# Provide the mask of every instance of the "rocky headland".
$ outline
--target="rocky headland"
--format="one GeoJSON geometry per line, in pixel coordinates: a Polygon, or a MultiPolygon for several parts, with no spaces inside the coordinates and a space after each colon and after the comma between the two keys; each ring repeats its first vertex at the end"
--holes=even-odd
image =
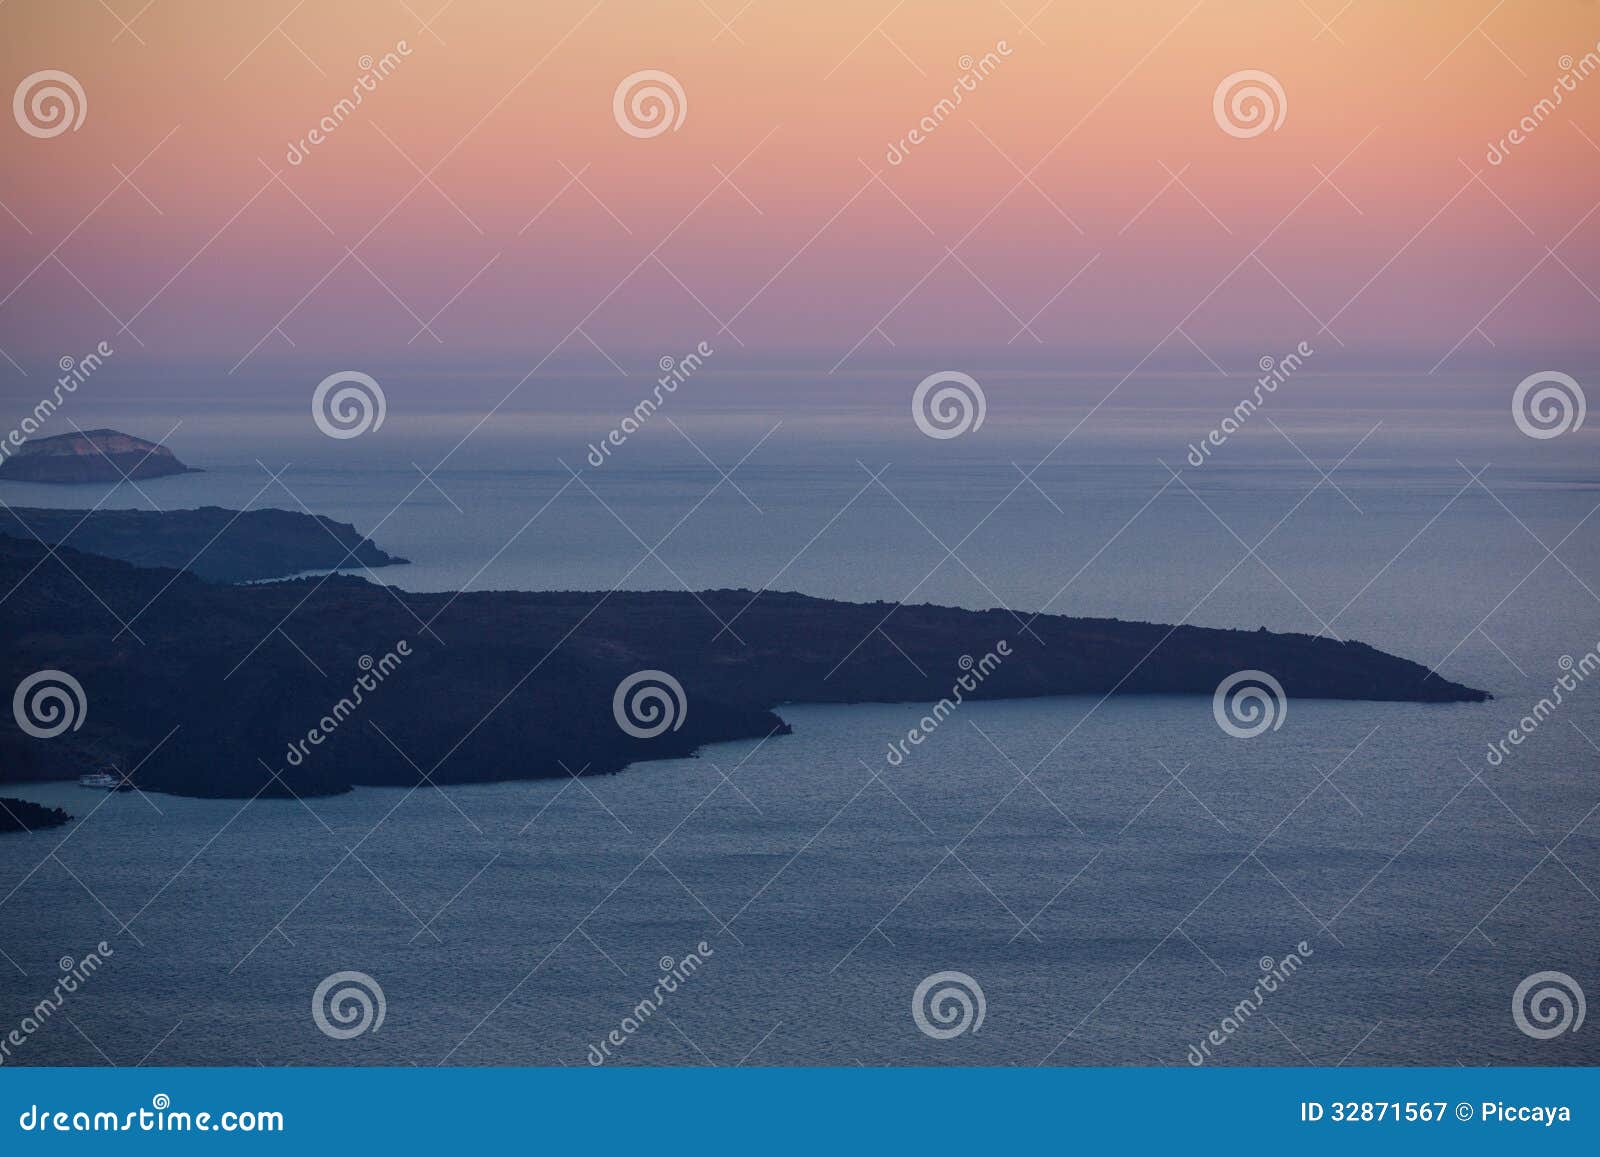
{"type": "Polygon", "coordinates": [[[0,834],[40,831],[66,825],[74,818],[60,808],[49,808],[24,800],[8,797],[0,797],[0,834]]]}
{"type": "Polygon", "coordinates": [[[126,478],[138,481],[194,472],[165,447],[118,431],[104,428],[23,441],[20,445],[0,444],[0,481],[64,484],[116,483],[126,478]]]}

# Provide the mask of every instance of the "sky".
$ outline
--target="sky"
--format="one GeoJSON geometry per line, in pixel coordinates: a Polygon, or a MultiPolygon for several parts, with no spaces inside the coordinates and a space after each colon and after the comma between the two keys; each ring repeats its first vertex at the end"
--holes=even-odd
{"type": "Polygon", "coordinates": [[[556,372],[650,377],[654,363],[709,343],[755,392],[791,388],[788,368],[827,383],[891,366],[938,370],[959,359],[1060,373],[1242,373],[1307,341],[1327,368],[1387,368],[1445,383],[1485,367],[1591,369],[1600,330],[1600,74],[1571,80],[1559,107],[1534,111],[1600,42],[1600,7],[1580,0],[1151,0],[1144,2],[609,0],[365,0],[220,4],[196,0],[11,0],[0,7],[0,70],[9,91],[43,69],[68,72],[83,90],[83,123],[53,136],[0,126],[0,396],[32,398],[62,360],[108,342],[129,379],[202,381],[238,397],[357,366],[510,381],[556,372]],[[626,132],[613,107],[619,83],[647,68],[672,76],[681,123],[626,132]],[[1213,99],[1224,79],[1249,69],[1274,80],[1272,125],[1223,125],[1213,99]],[[393,64],[318,143],[307,137],[387,52],[393,64]],[[1506,136],[1528,115],[1538,122],[1514,144],[1506,136]]]}

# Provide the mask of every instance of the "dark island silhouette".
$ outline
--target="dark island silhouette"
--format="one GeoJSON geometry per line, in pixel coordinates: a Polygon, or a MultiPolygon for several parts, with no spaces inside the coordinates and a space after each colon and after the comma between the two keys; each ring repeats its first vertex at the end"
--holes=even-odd
{"type": "Polygon", "coordinates": [[[16,507],[0,507],[0,534],[65,546],[143,566],[183,569],[214,582],[244,582],[284,577],[308,571],[365,568],[404,564],[409,560],[387,554],[349,525],[326,517],[270,508],[243,512],[211,506],[185,510],[151,511],[133,510],[72,510],[16,507]]]}
{"type": "Polygon", "coordinates": [[[1442,703],[1483,701],[1487,695],[1366,645],[1322,637],[938,607],[847,603],[775,591],[410,593],[346,575],[236,586],[17,538],[0,539],[0,627],[9,643],[0,653],[0,690],[45,669],[67,672],[82,685],[86,704],[79,727],[45,741],[26,735],[8,712],[0,721],[0,782],[66,778],[114,759],[141,789],[208,797],[321,795],[364,785],[450,784],[616,772],[633,762],[686,756],[708,743],[788,733],[774,709],[786,703],[939,702],[973,663],[1003,647],[1006,654],[965,697],[987,699],[1118,693],[1204,694],[1241,669],[1268,671],[1290,696],[1442,703]],[[612,705],[619,684],[639,671],[664,671],[680,683],[687,706],[672,729],[639,739],[620,727],[612,705]]]}
{"type": "Polygon", "coordinates": [[[125,478],[139,481],[195,471],[184,464],[166,447],[114,430],[102,428],[93,430],[29,440],[14,448],[6,446],[7,453],[0,462],[0,481],[64,484],[117,483],[125,478]]]}
{"type": "Polygon", "coordinates": [[[72,821],[73,817],[62,809],[46,807],[29,801],[7,797],[0,797],[0,834],[34,832],[62,826],[72,821]]]}

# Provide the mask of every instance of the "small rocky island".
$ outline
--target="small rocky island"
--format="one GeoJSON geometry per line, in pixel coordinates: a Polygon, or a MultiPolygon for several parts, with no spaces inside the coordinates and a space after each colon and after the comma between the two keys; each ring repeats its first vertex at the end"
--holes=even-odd
{"type": "Polygon", "coordinates": [[[242,512],[216,507],[169,511],[56,509],[8,507],[0,509],[0,535],[72,548],[142,566],[184,570],[212,582],[250,582],[321,570],[356,569],[405,564],[408,560],[386,553],[350,525],[322,516],[269,508],[242,512]]]}
{"type": "Polygon", "coordinates": [[[49,808],[24,800],[8,797],[0,797],[0,834],[39,831],[61,826],[71,822],[73,817],[60,808],[49,808]]]}
{"type": "Polygon", "coordinates": [[[119,431],[104,428],[24,441],[19,448],[0,443],[0,481],[64,484],[116,483],[126,478],[138,481],[194,472],[165,447],[119,431]]]}

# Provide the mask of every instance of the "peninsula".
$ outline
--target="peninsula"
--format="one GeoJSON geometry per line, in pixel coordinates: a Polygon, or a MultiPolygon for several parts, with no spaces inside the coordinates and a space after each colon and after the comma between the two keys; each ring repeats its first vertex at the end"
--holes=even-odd
{"type": "Polygon", "coordinates": [[[239,797],[329,794],[360,785],[449,784],[615,772],[636,761],[682,757],[711,742],[784,734],[790,728],[774,711],[784,703],[939,702],[968,667],[1005,643],[1004,658],[967,697],[989,699],[1118,693],[1211,695],[1222,679],[1245,668],[1273,674],[1289,697],[1450,703],[1483,701],[1487,695],[1364,644],[1313,636],[884,603],[854,604],[773,591],[409,593],[344,574],[235,587],[20,538],[0,539],[0,636],[0,688],[12,688],[37,670],[67,671],[81,684],[88,706],[80,727],[46,741],[29,738],[6,712],[0,720],[0,782],[68,778],[110,758],[133,767],[140,788],[194,796],[239,797]],[[643,739],[619,727],[612,700],[623,681],[647,671],[668,672],[684,691],[676,727],[643,739]]]}
{"type": "Polygon", "coordinates": [[[325,517],[273,508],[239,511],[210,506],[186,510],[78,510],[13,507],[0,508],[0,534],[37,542],[65,546],[143,566],[185,570],[211,582],[249,582],[320,570],[369,568],[405,564],[408,560],[387,554],[349,525],[325,517]]]}

